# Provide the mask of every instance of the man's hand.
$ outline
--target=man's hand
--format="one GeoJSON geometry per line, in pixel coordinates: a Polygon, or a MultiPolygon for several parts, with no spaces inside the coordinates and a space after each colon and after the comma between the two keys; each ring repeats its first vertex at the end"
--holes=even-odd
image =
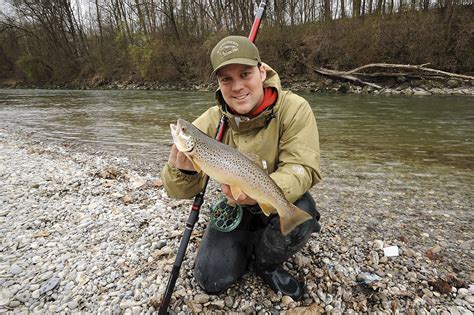
{"type": "Polygon", "coordinates": [[[247,196],[246,194],[242,192],[236,200],[232,195],[229,185],[223,184],[221,184],[221,189],[223,193],[227,196],[229,204],[249,205],[255,205],[257,202],[253,199],[247,196]]]}
{"type": "Polygon", "coordinates": [[[194,171],[196,171],[191,161],[187,158],[185,154],[181,152],[177,149],[175,144],[173,144],[170,152],[168,161],[170,165],[181,170],[194,171]]]}

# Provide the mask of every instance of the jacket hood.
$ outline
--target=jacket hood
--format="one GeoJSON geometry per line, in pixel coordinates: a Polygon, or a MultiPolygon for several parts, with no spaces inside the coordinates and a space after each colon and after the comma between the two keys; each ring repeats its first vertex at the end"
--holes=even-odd
{"type": "Polygon", "coordinates": [[[234,115],[227,110],[227,106],[224,100],[220,89],[217,89],[215,95],[218,106],[222,114],[226,117],[230,127],[234,130],[243,132],[263,127],[274,117],[274,112],[279,105],[282,94],[281,82],[277,72],[265,63],[261,64],[266,67],[267,76],[263,84],[263,88],[271,87],[276,89],[278,96],[274,105],[269,107],[257,116],[253,118],[245,117],[247,116],[234,115]]]}

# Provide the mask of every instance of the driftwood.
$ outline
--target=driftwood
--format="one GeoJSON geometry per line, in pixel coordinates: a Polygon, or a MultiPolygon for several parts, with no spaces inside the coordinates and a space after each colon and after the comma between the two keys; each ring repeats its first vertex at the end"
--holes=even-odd
{"type": "Polygon", "coordinates": [[[421,78],[440,79],[448,77],[457,78],[469,81],[474,81],[474,77],[470,76],[443,71],[426,67],[429,63],[418,65],[390,64],[384,63],[372,63],[347,71],[339,71],[321,68],[313,70],[317,73],[327,76],[346,80],[380,89],[383,88],[376,84],[362,80],[357,76],[364,77],[396,77],[400,76],[421,78]],[[368,68],[380,68],[401,69],[405,72],[389,72],[363,73],[359,71],[368,68]],[[407,70],[413,70],[417,72],[407,72],[407,70]]]}
{"type": "Polygon", "coordinates": [[[368,81],[363,81],[353,75],[347,74],[346,73],[328,69],[321,68],[319,69],[315,69],[315,72],[324,75],[331,77],[334,77],[343,79],[357,83],[374,87],[374,88],[381,89],[382,87],[373,83],[367,82],[368,81]]]}

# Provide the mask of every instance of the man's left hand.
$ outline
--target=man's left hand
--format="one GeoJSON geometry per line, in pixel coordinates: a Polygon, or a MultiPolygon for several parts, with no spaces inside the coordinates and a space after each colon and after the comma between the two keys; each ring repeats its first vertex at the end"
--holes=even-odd
{"type": "Polygon", "coordinates": [[[230,204],[249,205],[253,205],[257,204],[257,201],[246,195],[245,193],[241,192],[237,199],[234,199],[231,192],[230,186],[225,184],[221,184],[221,189],[223,193],[227,196],[229,205],[230,204]]]}

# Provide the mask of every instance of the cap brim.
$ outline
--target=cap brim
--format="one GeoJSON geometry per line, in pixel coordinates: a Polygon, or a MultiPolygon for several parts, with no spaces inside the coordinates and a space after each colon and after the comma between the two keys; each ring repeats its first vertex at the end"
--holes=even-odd
{"type": "Polygon", "coordinates": [[[221,64],[211,73],[210,77],[213,78],[215,77],[218,70],[227,65],[232,64],[241,64],[251,66],[257,66],[259,62],[260,61],[252,59],[244,58],[235,58],[226,61],[221,64]]]}

